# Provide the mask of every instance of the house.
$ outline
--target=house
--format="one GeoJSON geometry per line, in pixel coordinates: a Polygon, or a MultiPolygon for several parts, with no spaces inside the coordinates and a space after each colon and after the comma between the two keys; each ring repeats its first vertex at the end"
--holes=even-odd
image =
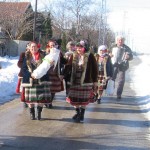
{"type": "Polygon", "coordinates": [[[21,14],[27,13],[29,11],[33,11],[32,8],[31,3],[29,2],[0,2],[0,15],[1,17],[6,16],[4,17],[9,16],[9,17],[11,16],[15,16],[17,14],[19,16],[21,14]]]}
{"type": "MultiPolygon", "coordinates": [[[[0,45],[5,45],[5,49],[0,47],[0,55],[2,56],[8,53],[9,51],[9,55],[14,56],[18,55],[19,52],[17,51],[21,51],[18,48],[18,41],[17,43],[14,41],[12,40],[17,40],[21,39],[22,34],[28,31],[29,30],[25,28],[27,27],[27,24],[24,23],[28,22],[24,19],[28,18],[29,20],[30,16],[27,17],[27,14],[32,14],[33,16],[33,10],[30,2],[0,2],[0,39],[0,43],[5,43],[0,45]],[[27,30],[25,32],[24,29],[26,29],[27,30]]],[[[30,25],[33,25],[33,22],[31,22],[30,25]]]]}
{"type": "Polygon", "coordinates": [[[7,37],[1,32],[1,27],[0,29],[0,56],[5,56],[7,52],[6,51],[5,42],[7,41],[7,37]]]}

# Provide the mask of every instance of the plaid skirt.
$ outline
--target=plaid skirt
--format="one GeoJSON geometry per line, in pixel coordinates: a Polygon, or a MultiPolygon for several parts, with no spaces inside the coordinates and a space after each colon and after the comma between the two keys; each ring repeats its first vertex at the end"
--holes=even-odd
{"type": "Polygon", "coordinates": [[[51,96],[50,89],[50,85],[46,84],[41,84],[41,85],[37,83],[33,83],[33,86],[31,87],[26,87],[24,88],[24,92],[25,102],[28,103],[51,103],[51,96]]]}
{"type": "Polygon", "coordinates": [[[93,93],[93,85],[91,84],[92,85],[87,84],[86,86],[86,84],[82,86],[81,84],[80,86],[81,75],[81,71],[78,71],[76,75],[76,85],[72,86],[71,85],[68,93],[68,97],[66,99],[67,102],[74,106],[83,105],[87,105],[92,102],[94,101],[91,101],[91,95],[92,97],[91,93],[93,93]]]}
{"type": "Polygon", "coordinates": [[[50,83],[51,81],[50,88],[51,93],[54,93],[64,91],[64,88],[63,81],[61,81],[57,74],[53,72],[51,72],[50,74],[49,72],[50,78],[50,83]]]}
{"type": "Polygon", "coordinates": [[[103,71],[99,71],[98,80],[98,90],[102,90],[106,89],[106,79],[104,75],[104,72],[103,71]]]}

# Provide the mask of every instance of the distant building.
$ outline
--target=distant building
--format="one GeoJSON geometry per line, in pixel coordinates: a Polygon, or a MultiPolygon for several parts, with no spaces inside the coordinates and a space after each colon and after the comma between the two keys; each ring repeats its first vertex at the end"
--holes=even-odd
{"type": "MultiPolygon", "coordinates": [[[[14,40],[15,39],[17,39],[18,29],[21,30],[23,29],[19,29],[20,22],[23,16],[30,13],[30,14],[33,13],[33,10],[30,2],[0,2],[0,56],[10,55],[13,56],[19,55],[18,54],[20,50],[17,48],[19,47],[14,40]]],[[[24,16],[23,20],[25,18],[24,16]]]]}
{"type": "Polygon", "coordinates": [[[33,12],[33,10],[30,2],[0,2],[0,22],[1,32],[5,32],[6,36],[8,36],[8,38],[12,39],[16,39],[16,35],[18,34],[18,30],[17,29],[19,28],[19,24],[20,25],[22,20],[26,18],[22,16],[25,16],[25,14],[28,14],[33,12]]]}

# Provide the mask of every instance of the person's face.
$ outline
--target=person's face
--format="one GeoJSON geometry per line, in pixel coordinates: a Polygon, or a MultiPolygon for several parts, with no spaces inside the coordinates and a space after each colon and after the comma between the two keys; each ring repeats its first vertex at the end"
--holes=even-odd
{"type": "Polygon", "coordinates": [[[34,54],[38,52],[38,48],[36,43],[31,43],[30,47],[30,51],[33,55],[34,54]]]}
{"type": "Polygon", "coordinates": [[[107,53],[107,49],[103,50],[100,50],[99,53],[100,57],[101,56],[106,53],[107,53]]]}
{"type": "Polygon", "coordinates": [[[124,44],[124,40],[122,38],[118,38],[117,41],[117,46],[122,46],[124,44]]]}
{"type": "Polygon", "coordinates": [[[74,51],[75,49],[75,45],[69,45],[68,49],[69,47],[69,50],[74,51]]]}
{"type": "Polygon", "coordinates": [[[46,54],[49,54],[50,53],[50,49],[48,48],[46,48],[46,54]]]}
{"type": "Polygon", "coordinates": [[[102,50],[100,50],[99,53],[100,56],[104,54],[104,51],[102,50]]]}
{"type": "Polygon", "coordinates": [[[84,47],[76,47],[77,53],[81,55],[83,55],[85,50],[84,51],[84,47]]]}
{"type": "Polygon", "coordinates": [[[49,42],[48,44],[50,48],[51,49],[55,47],[55,43],[53,42],[49,42]]]}

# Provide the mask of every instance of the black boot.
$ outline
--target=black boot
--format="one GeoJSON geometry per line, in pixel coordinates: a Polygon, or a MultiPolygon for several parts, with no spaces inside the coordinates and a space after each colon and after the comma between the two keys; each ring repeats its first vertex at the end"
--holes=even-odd
{"type": "Polygon", "coordinates": [[[72,118],[74,121],[79,122],[80,122],[80,109],[78,108],[76,108],[76,113],[72,118]]]}
{"type": "Polygon", "coordinates": [[[54,99],[55,95],[55,93],[51,93],[51,103],[47,105],[47,108],[52,109],[53,107],[52,103],[54,99]]]}
{"type": "Polygon", "coordinates": [[[41,114],[43,107],[39,106],[37,106],[37,119],[40,120],[41,120],[41,114]]]}
{"type": "Polygon", "coordinates": [[[101,104],[101,98],[98,98],[97,100],[97,104],[101,104]]]}
{"type": "Polygon", "coordinates": [[[30,107],[30,118],[31,120],[35,120],[35,110],[33,106],[31,109],[30,107]]]}
{"type": "Polygon", "coordinates": [[[52,103],[48,104],[45,104],[45,107],[50,109],[54,108],[53,107],[52,103]]]}
{"type": "Polygon", "coordinates": [[[51,93],[51,98],[52,102],[55,96],[55,93],[51,93]]]}
{"type": "Polygon", "coordinates": [[[52,103],[48,104],[47,108],[52,109],[53,107],[52,103]]]}
{"type": "Polygon", "coordinates": [[[80,121],[83,121],[84,119],[85,109],[83,108],[81,108],[80,119],[80,121]]]}
{"type": "Polygon", "coordinates": [[[24,108],[27,108],[28,107],[27,103],[24,102],[23,105],[24,108]]]}

